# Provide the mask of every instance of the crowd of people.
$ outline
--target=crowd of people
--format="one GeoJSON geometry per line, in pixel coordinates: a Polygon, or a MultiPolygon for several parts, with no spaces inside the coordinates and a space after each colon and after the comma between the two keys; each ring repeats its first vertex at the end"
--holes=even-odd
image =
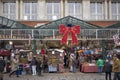
{"type": "MultiPolygon", "coordinates": [[[[111,76],[111,73],[114,72],[114,78],[113,80],[120,80],[120,61],[119,57],[120,55],[116,54],[118,53],[111,54],[107,53],[106,58],[105,56],[105,60],[101,54],[93,54],[89,53],[89,54],[75,52],[71,52],[68,57],[66,52],[64,55],[64,66],[65,68],[69,68],[69,71],[75,73],[77,69],[75,68],[79,68],[79,69],[82,73],[82,67],[83,63],[88,62],[88,63],[92,63],[94,62],[98,67],[98,73],[100,74],[104,72],[105,72],[105,79],[108,80],[112,80],[111,76]]],[[[26,72],[26,74],[29,73],[33,75],[33,76],[36,75],[42,75],[42,69],[44,73],[45,72],[48,72],[48,57],[46,53],[43,57],[43,58],[38,57],[34,56],[33,56],[29,59],[28,60],[28,64],[22,66],[26,67],[25,68],[26,72]]],[[[19,71],[20,71],[19,57],[16,55],[14,55],[11,59],[11,70],[9,74],[9,77],[11,77],[15,72],[17,77],[19,77],[20,73],[19,71]]],[[[5,67],[5,62],[3,58],[4,57],[0,57],[0,75],[2,74],[5,67]]],[[[1,80],[3,80],[2,77],[1,80]]],[[[22,71],[22,68],[21,69],[22,71]]]]}

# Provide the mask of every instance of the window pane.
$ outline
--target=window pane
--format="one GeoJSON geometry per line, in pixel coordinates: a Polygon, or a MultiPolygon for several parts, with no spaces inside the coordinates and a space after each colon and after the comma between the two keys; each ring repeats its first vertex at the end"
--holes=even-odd
{"type": "Polygon", "coordinates": [[[96,12],[94,11],[96,10],[95,7],[95,3],[91,3],[90,6],[90,10],[91,14],[96,12]]]}
{"type": "Polygon", "coordinates": [[[97,6],[97,13],[102,14],[102,3],[98,3],[97,6]]]}
{"type": "Polygon", "coordinates": [[[120,3],[118,3],[118,13],[120,16],[120,3]]]}
{"type": "Polygon", "coordinates": [[[60,6],[59,3],[55,3],[54,6],[54,13],[57,14],[55,13],[59,14],[61,12],[59,11],[60,9],[59,10],[60,6]]]}
{"type": "Polygon", "coordinates": [[[111,8],[111,14],[113,15],[111,15],[113,20],[119,20],[120,18],[119,19],[120,13],[120,2],[112,2],[111,5],[112,5],[111,8]]]}
{"type": "Polygon", "coordinates": [[[104,12],[103,7],[103,3],[101,2],[91,2],[90,5],[90,11],[91,19],[94,20],[100,20],[104,18],[103,10],[104,12]]]}
{"type": "Polygon", "coordinates": [[[51,19],[49,20],[53,19],[53,16],[57,16],[55,17],[56,19],[60,18],[60,0],[51,0],[53,1],[49,0],[46,0],[46,9],[47,7],[46,12],[47,19],[51,19]]]}
{"type": "Polygon", "coordinates": [[[16,5],[15,0],[11,0],[13,1],[9,0],[7,1],[3,1],[3,15],[8,18],[12,19],[16,19],[16,5]]]}
{"type": "Polygon", "coordinates": [[[8,3],[3,3],[3,13],[8,13],[8,5],[9,7],[8,3]]]}
{"type": "Polygon", "coordinates": [[[10,13],[15,14],[16,7],[14,3],[11,3],[10,6],[10,13]]]}
{"type": "Polygon", "coordinates": [[[35,14],[37,13],[37,8],[36,3],[32,3],[32,13],[35,14]]]}
{"type": "Polygon", "coordinates": [[[31,0],[27,1],[24,1],[24,16],[27,16],[27,19],[30,20],[37,20],[37,0],[31,0]]]}
{"type": "Polygon", "coordinates": [[[30,14],[30,4],[28,3],[24,3],[24,10],[25,14],[30,14]]]}
{"type": "Polygon", "coordinates": [[[76,8],[75,13],[80,13],[80,3],[76,3],[75,8],[75,10],[76,8]]]}
{"type": "Polygon", "coordinates": [[[68,15],[69,15],[79,18],[82,16],[81,3],[81,2],[76,0],[72,1],[74,0],[69,0],[68,3],[68,15]]]}
{"type": "Polygon", "coordinates": [[[117,10],[116,3],[112,3],[112,7],[111,5],[112,10],[112,14],[116,14],[117,12],[117,10]]]}
{"type": "Polygon", "coordinates": [[[71,13],[75,14],[74,13],[74,3],[69,3],[68,6],[69,10],[68,8],[68,14],[71,13]]]}
{"type": "Polygon", "coordinates": [[[51,11],[52,7],[52,3],[48,3],[46,4],[47,8],[47,13],[50,14],[52,13],[52,9],[51,11]]]}
{"type": "Polygon", "coordinates": [[[112,15],[112,19],[115,20],[117,19],[117,15],[112,15]]]}

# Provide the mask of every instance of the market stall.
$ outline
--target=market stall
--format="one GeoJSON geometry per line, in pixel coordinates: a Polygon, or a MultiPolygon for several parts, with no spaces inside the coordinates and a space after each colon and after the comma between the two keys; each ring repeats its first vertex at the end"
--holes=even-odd
{"type": "Polygon", "coordinates": [[[49,60],[48,63],[48,71],[51,72],[64,72],[64,59],[63,50],[55,49],[51,49],[53,50],[49,50],[48,53],[49,60]]]}
{"type": "Polygon", "coordinates": [[[0,49],[0,56],[10,56],[11,54],[10,50],[2,49],[0,49]]]}
{"type": "Polygon", "coordinates": [[[96,64],[92,63],[84,63],[82,66],[82,72],[98,72],[98,68],[96,64]]]}

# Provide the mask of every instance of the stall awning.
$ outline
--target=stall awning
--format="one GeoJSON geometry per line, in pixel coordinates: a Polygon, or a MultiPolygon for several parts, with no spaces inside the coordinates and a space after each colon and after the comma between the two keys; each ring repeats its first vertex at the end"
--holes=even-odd
{"type": "Polygon", "coordinates": [[[10,50],[0,49],[0,56],[10,56],[11,54],[10,50]]]}

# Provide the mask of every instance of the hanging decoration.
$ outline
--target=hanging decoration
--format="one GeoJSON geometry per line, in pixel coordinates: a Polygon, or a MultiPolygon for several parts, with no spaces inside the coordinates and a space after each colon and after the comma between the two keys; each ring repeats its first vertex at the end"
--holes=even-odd
{"type": "Polygon", "coordinates": [[[113,38],[114,40],[115,46],[118,46],[119,44],[119,34],[115,34],[114,36],[113,34],[113,38]]]}
{"type": "Polygon", "coordinates": [[[80,26],[66,26],[62,24],[61,24],[59,29],[59,33],[63,34],[62,41],[61,39],[61,44],[67,44],[68,40],[67,42],[68,38],[68,34],[70,33],[72,38],[72,44],[78,44],[77,35],[78,34],[80,34],[80,26]]]}

